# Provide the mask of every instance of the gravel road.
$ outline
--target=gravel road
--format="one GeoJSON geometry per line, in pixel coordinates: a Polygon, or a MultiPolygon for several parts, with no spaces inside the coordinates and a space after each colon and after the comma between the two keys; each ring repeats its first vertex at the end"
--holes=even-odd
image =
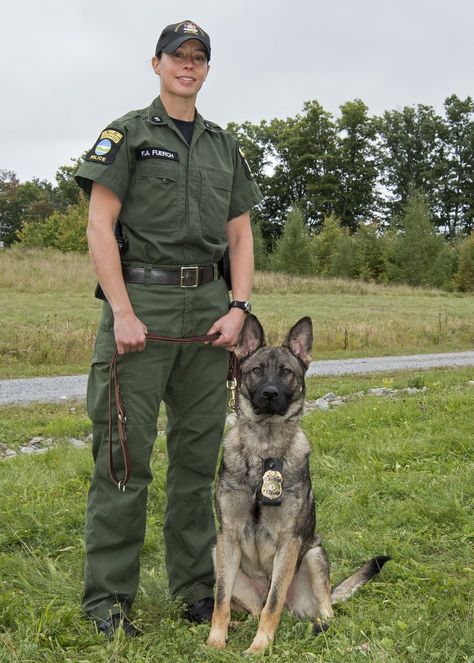
{"type": "MultiPolygon", "coordinates": [[[[354,374],[364,374],[376,372],[393,372],[401,370],[421,370],[438,367],[451,367],[474,366],[474,351],[437,354],[431,354],[389,357],[381,357],[339,360],[313,361],[308,370],[307,376],[332,376],[354,374]]],[[[62,402],[69,399],[84,400],[86,391],[87,375],[61,377],[5,380],[0,381],[0,405],[34,402],[62,402]]]]}

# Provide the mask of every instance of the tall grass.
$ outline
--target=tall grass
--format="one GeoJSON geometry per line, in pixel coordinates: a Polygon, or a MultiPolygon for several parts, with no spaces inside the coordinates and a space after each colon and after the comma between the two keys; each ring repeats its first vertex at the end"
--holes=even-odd
{"type": "Polygon", "coordinates": [[[406,285],[378,284],[373,282],[353,279],[298,276],[277,272],[258,271],[255,276],[254,283],[254,292],[258,294],[327,294],[376,295],[383,295],[398,297],[402,296],[417,297],[421,294],[426,297],[433,297],[437,298],[463,296],[459,293],[450,293],[446,291],[433,288],[416,288],[406,285]]]}
{"type": "MultiPolygon", "coordinates": [[[[387,286],[349,280],[294,277],[277,273],[256,273],[253,300],[255,313],[264,324],[269,342],[281,342],[290,324],[305,315],[311,315],[314,325],[314,358],[373,356],[379,354],[408,354],[416,352],[436,352],[471,349],[474,345],[474,296],[400,286],[387,286]]],[[[101,303],[93,297],[95,278],[87,256],[42,250],[9,249],[0,252],[0,378],[75,373],[87,371],[101,303]]]]}
{"type": "Polygon", "coordinates": [[[66,292],[84,293],[90,291],[95,281],[93,271],[88,256],[74,252],[65,253],[52,249],[38,249],[14,247],[0,251],[0,288],[11,293],[44,294],[62,294],[66,292]]]}

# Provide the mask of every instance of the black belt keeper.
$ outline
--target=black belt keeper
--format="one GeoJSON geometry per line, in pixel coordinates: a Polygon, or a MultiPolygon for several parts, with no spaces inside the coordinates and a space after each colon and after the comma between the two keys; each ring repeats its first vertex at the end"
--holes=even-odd
{"type": "Polygon", "coordinates": [[[268,458],[263,460],[263,465],[262,482],[258,494],[260,504],[267,506],[281,506],[283,487],[282,485],[283,481],[282,473],[283,463],[279,458],[268,458]]]}

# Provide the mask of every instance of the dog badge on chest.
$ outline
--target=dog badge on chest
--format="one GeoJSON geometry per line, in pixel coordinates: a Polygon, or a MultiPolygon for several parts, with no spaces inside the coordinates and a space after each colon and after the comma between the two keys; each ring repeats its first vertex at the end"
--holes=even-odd
{"type": "Polygon", "coordinates": [[[261,498],[260,500],[263,505],[269,505],[276,506],[281,505],[281,500],[283,488],[282,487],[283,477],[281,472],[282,468],[282,460],[270,458],[263,461],[263,473],[261,491],[261,498]]]}

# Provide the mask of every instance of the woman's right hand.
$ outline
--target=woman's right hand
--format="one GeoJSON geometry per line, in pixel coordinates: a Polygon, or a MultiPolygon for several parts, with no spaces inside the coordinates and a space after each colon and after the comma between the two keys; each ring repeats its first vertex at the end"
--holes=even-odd
{"type": "Polygon", "coordinates": [[[146,348],[146,340],[147,328],[132,311],[122,314],[115,314],[114,319],[114,333],[118,352],[120,355],[142,351],[146,348]]]}

